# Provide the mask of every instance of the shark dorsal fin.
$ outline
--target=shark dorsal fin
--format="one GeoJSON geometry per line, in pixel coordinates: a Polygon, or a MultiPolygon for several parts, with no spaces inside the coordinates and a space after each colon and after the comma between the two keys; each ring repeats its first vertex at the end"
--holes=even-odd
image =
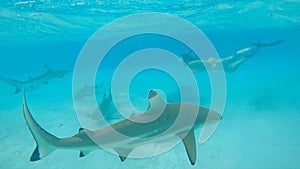
{"type": "Polygon", "coordinates": [[[52,72],[55,71],[46,64],[44,66],[46,70],[46,72],[52,72]]]}
{"type": "Polygon", "coordinates": [[[147,111],[152,110],[150,109],[154,109],[161,108],[159,109],[164,108],[165,108],[166,104],[166,102],[164,100],[156,91],[152,90],[151,90],[148,95],[148,106],[147,111]]]}
{"type": "Polygon", "coordinates": [[[187,131],[179,134],[178,135],[182,140],[183,142],[187,153],[190,161],[193,166],[196,162],[196,143],[194,134],[194,130],[189,130],[191,131],[187,131]]]}

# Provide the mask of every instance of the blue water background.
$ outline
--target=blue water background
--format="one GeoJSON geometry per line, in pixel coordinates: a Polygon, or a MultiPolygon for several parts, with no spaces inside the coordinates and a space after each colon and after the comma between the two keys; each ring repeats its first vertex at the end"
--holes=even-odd
{"type": "MultiPolygon", "coordinates": [[[[90,154],[85,159],[79,159],[77,151],[58,151],[36,163],[30,163],[29,158],[34,148],[34,141],[27,128],[22,113],[22,94],[14,95],[14,88],[0,81],[0,118],[1,122],[0,147],[0,168],[83,168],[197,168],[260,168],[299,168],[300,140],[299,127],[300,113],[300,78],[300,55],[299,44],[300,31],[299,23],[281,22],[261,28],[257,28],[263,23],[258,17],[256,21],[250,20],[248,26],[238,24],[238,21],[247,19],[247,14],[243,17],[236,17],[234,21],[228,19],[223,22],[226,27],[203,26],[203,30],[214,45],[220,57],[229,56],[238,50],[249,46],[254,42],[269,42],[284,39],[286,42],[277,46],[262,49],[233,73],[226,73],[227,89],[226,105],[222,120],[216,132],[208,142],[202,145],[197,145],[198,154],[196,167],[190,165],[183,146],[179,145],[173,150],[157,157],[142,159],[128,159],[125,163],[121,163],[117,157],[103,151],[97,151],[90,154]],[[230,24],[237,20],[237,25],[230,24]]],[[[31,34],[20,36],[19,32],[15,42],[13,36],[2,36],[0,47],[0,75],[19,80],[27,80],[29,76],[36,76],[45,71],[45,64],[54,69],[66,69],[72,71],[80,51],[88,38],[94,31],[88,30],[79,38],[74,38],[68,34],[65,38],[62,33],[51,32],[55,37],[49,36],[49,41],[45,36],[41,38],[31,34]],[[32,35],[33,39],[27,37],[32,35]]],[[[38,122],[45,128],[58,137],[65,137],[75,134],[80,126],[73,108],[72,99],[72,76],[67,79],[51,80],[48,85],[42,85],[28,94],[30,107],[38,122]]],[[[202,89],[204,97],[203,104],[208,106],[210,97],[209,86],[205,86],[207,90],[202,89]]],[[[142,81],[137,86],[146,101],[147,90],[142,87],[149,85],[142,81]]],[[[15,30],[14,24],[10,23],[2,27],[3,32],[10,32],[9,29],[15,30]]],[[[166,44],[166,47],[174,50],[178,49],[177,54],[185,53],[185,50],[166,44]]],[[[199,79],[203,78],[203,73],[195,73],[195,77],[199,79]]],[[[297,12],[290,12],[287,16],[294,16],[297,12]]],[[[157,85],[166,86],[162,81],[157,85]]],[[[169,94],[174,89],[169,89],[169,94]]],[[[108,64],[106,69],[110,69],[108,64]]],[[[140,105],[145,106],[145,102],[140,105]]]]}

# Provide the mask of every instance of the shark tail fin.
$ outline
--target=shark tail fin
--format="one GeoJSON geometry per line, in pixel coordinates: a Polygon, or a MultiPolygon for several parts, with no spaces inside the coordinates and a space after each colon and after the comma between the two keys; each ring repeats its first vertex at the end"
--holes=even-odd
{"type": "Polygon", "coordinates": [[[39,125],[33,118],[29,110],[26,102],[25,92],[24,90],[23,108],[23,112],[26,122],[27,125],[33,137],[36,142],[36,147],[30,159],[30,161],[37,161],[45,157],[57,149],[57,146],[59,142],[59,138],[56,137],[52,135],[39,126],[39,125]]]}
{"type": "Polygon", "coordinates": [[[38,144],[35,149],[30,158],[30,161],[37,161],[43,158],[52,153],[55,149],[47,146],[48,147],[44,146],[40,147],[38,144]]]}
{"type": "Polygon", "coordinates": [[[15,87],[16,88],[15,93],[16,94],[17,94],[24,88],[25,84],[25,82],[11,79],[3,77],[0,76],[0,80],[6,83],[15,87]]]}

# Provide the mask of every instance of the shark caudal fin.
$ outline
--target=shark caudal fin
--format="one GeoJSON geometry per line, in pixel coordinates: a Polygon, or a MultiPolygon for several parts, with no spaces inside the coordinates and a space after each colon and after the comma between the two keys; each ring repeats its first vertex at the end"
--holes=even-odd
{"type": "Polygon", "coordinates": [[[30,161],[37,161],[45,157],[55,150],[56,148],[56,146],[59,140],[60,139],[52,135],[39,126],[35,120],[33,118],[28,108],[26,101],[25,91],[24,90],[23,107],[23,112],[26,122],[27,125],[33,137],[36,142],[36,147],[30,159],[30,161]]]}
{"type": "Polygon", "coordinates": [[[15,94],[19,93],[24,87],[25,86],[25,82],[11,79],[3,77],[0,76],[0,80],[15,87],[16,89],[15,94]]]}

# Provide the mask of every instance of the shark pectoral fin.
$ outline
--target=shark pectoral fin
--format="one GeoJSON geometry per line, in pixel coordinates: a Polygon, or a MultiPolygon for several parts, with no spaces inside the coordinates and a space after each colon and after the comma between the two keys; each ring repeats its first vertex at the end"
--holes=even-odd
{"type": "Polygon", "coordinates": [[[120,160],[123,162],[128,158],[125,156],[119,156],[120,160]]]}
{"type": "Polygon", "coordinates": [[[119,156],[119,157],[122,162],[126,160],[132,150],[133,149],[128,149],[118,148],[113,149],[116,151],[119,156]]]}
{"type": "Polygon", "coordinates": [[[189,132],[188,130],[188,133],[185,132],[177,135],[182,139],[183,142],[187,153],[190,161],[193,166],[196,162],[196,143],[194,134],[194,130],[190,130],[189,132]]]}
{"type": "Polygon", "coordinates": [[[91,152],[89,151],[80,151],[79,157],[84,157],[91,152]]]}

